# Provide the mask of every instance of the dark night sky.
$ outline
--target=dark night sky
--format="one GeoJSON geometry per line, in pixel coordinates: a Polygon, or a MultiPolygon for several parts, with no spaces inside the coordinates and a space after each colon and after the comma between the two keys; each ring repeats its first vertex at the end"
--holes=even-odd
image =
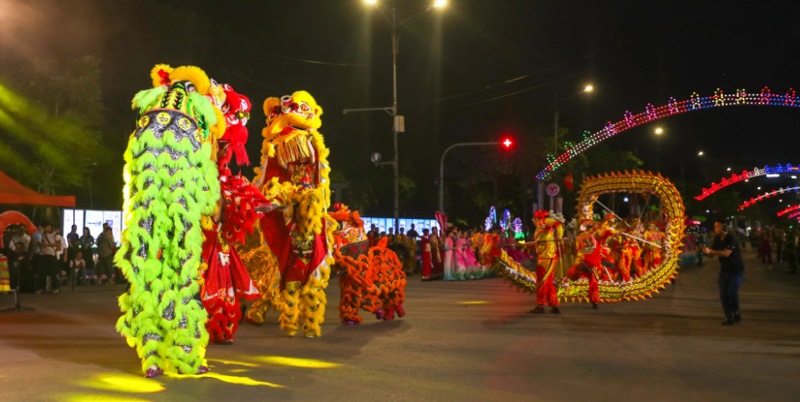
{"type": "MultiPolygon", "coordinates": [[[[576,93],[589,81],[597,87],[590,99],[575,99],[561,106],[561,123],[576,141],[583,130],[597,131],[609,120],[618,121],[626,110],[641,112],[647,102],[663,105],[670,96],[684,100],[694,91],[707,96],[718,87],[729,93],[740,87],[754,92],[766,85],[781,95],[790,87],[800,88],[800,43],[796,25],[800,3],[780,0],[675,1],[671,2],[614,1],[451,0],[448,9],[422,14],[401,29],[398,85],[400,112],[406,116],[406,132],[400,138],[401,170],[418,184],[418,195],[404,208],[403,215],[429,215],[437,203],[433,180],[443,148],[455,142],[493,140],[505,129],[515,133],[521,141],[537,136],[552,136],[553,97],[576,93]]],[[[154,63],[194,64],[251,98],[255,106],[249,147],[251,159],[257,160],[263,116],[259,106],[267,96],[280,96],[302,88],[309,91],[325,110],[321,129],[331,150],[331,164],[356,184],[367,181],[391,182],[390,169],[376,169],[369,161],[369,154],[376,150],[391,158],[391,119],[384,112],[341,114],[344,108],[391,106],[391,51],[388,21],[356,0],[317,0],[238,2],[123,0],[0,0],[0,50],[4,63],[20,63],[27,58],[95,54],[102,60],[104,100],[109,121],[105,142],[121,155],[134,118],[128,103],[135,92],[149,85],[148,72],[154,63]]],[[[800,121],[800,112],[794,109],[752,107],[694,112],[659,122],[667,131],[658,148],[651,132],[655,124],[639,127],[608,141],[616,149],[635,150],[650,169],[660,162],[666,175],[690,174],[697,168],[694,153],[702,148],[712,159],[740,170],[758,165],[797,162],[794,144],[800,121]]],[[[426,8],[426,1],[399,0],[383,5],[388,11],[394,3],[400,20],[426,8]]],[[[380,194],[381,203],[371,213],[391,213],[391,192],[380,194]]],[[[532,173],[540,171],[542,161],[531,161],[532,173]]],[[[105,180],[122,180],[109,173],[105,180]]]]}

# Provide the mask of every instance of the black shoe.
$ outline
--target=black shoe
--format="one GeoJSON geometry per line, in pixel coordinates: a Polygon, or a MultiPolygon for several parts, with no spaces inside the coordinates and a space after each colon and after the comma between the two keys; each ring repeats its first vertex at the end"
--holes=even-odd
{"type": "Polygon", "coordinates": [[[738,311],[734,313],[733,320],[735,323],[739,323],[741,320],[741,315],[738,311]]]}
{"type": "Polygon", "coordinates": [[[592,303],[592,309],[598,309],[598,304],[596,303],[592,303]]]}
{"type": "Polygon", "coordinates": [[[550,308],[550,313],[555,314],[560,314],[560,310],[559,307],[555,306],[554,306],[550,308]]]}
{"type": "Polygon", "coordinates": [[[731,326],[735,324],[734,320],[730,318],[726,318],[726,319],[722,321],[722,325],[725,326],[731,326]]]}
{"type": "Polygon", "coordinates": [[[540,314],[546,313],[543,306],[536,306],[534,309],[530,310],[531,313],[540,314]]]}

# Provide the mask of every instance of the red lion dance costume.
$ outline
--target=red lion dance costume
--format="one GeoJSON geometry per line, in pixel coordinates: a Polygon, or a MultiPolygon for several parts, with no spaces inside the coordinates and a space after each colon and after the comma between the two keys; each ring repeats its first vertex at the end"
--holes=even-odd
{"type": "Polygon", "coordinates": [[[564,229],[562,223],[550,217],[548,211],[540,210],[534,213],[534,223],[536,228],[534,234],[534,238],[537,256],[536,274],[538,279],[538,285],[536,289],[536,307],[531,311],[534,313],[544,313],[544,305],[547,304],[551,306],[551,312],[555,314],[559,314],[557,291],[554,284],[555,269],[559,258],[558,251],[558,243],[562,240],[564,229]]]}
{"type": "MultiPolygon", "coordinates": [[[[336,225],[326,214],[330,196],[328,175],[330,170],[327,160],[329,152],[320,133],[322,109],[310,94],[302,90],[280,98],[269,98],[263,103],[268,125],[264,128],[261,167],[256,169],[256,184],[277,210],[267,212],[260,220],[261,235],[274,257],[266,259],[277,266],[281,296],[280,327],[290,336],[296,335],[302,322],[304,336],[309,337],[320,337],[326,304],[325,289],[328,285],[332,255],[332,233],[336,225]]],[[[256,323],[263,323],[267,303],[261,300],[249,309],[246,318],[256,323]]],[[[256,278],[261,293],[270,294],[268,273],[276,271],[272,268],[256,278]]]]}
{"type": "Polygon", "coordinates": [[[224,114],[226,125],[226,132],[218,141],[218,165],[221,196],[221,221],[216,224],[215,230],[206,230],[202,257],[205,267],[202,300],[210,318],[206,324],[210,341],[216,343],[231,343],[242,317],[240,298],[254,300],[259,294],[235,248],[235,243],[244,244],[244,233],[253,233],[253,223],[262,215],[259,211],[267,202],[255,187],[240,175],[233,176],[228,165],[235,154],[238,165],[249,165],[249,160],[244,146],[248,138],[247,123],[251,106],[248,98],[234,91],[230,85],[222,84],[212,100],[224,114]]]}
{"type": "Polygon", "coordinates": [[[340,310],[340,318],[345,325],[356,325],[363,321],[358,314],[360,307],[374,314],[380,319],[391,320],[396,316],[403,317],[405,312],[402,306],[405,299],[406,276],[401,264],[395,253],[386,247],[389,238],[382,238],[375,247],[368,247],[368,241],[364,228],[364,224],[357,211],[351,211],[344,205],[336,203],[329,215],[341,225],[334,235],[335,241],[334,255],[336,266],[340,271],[339,283],[341,291],[340,310]]]}

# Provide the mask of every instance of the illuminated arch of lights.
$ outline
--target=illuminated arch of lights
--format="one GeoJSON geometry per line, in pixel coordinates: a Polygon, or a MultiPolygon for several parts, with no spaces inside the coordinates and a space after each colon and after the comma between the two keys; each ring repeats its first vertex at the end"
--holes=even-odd
{"type": "Polygon", "coordinates": [[[781,195],[785,193],[796,192],[800,191],[800,186],[795,186],[797,187],[781,188],[768,192],[767,192],[742,203],[738,208],[738,211],[741,211],[759,202],[775,196],[781,195]]]}
{"type": "Polygon", "coordinates": [[[692,93],[689,99],[678,101],[671,96],[666,105],[656,106],[650,103],[646,105],[644,111],[635,115],[629,111],[625,112],[622,120],[615,123],[609,121],[603,129],[592,134],[588,131],[584,131],[583,139],[579,144],[574,144],[568,141],[564,144],[566,151],[557,157],[549,153],[547,157],[548,165],[536,177],[540,180],[547,178],[550,174],[575,157],[601,142],[609,138],[640,125],[671,116],[698,110],[734,106],[746,106],[750,105],[767,106],[800,107],[800,102],[796,98],[796,91],[791,88],[783,95],[773,93],[766,85],[759,93],[749,93],[744,89],[737,89],[734,93],[726,94],[719,88],[715,90],[713,95],[702,97],[696,92],[692,93]]]}
{"type": "Polygon", "coordinates": [[[794,211],[798,211],[796,210],[800,209],[800,204],[796,205],[795,205],[787,207],[784,209],[778,212],[777,211],[777,216],[780,217],[794,211]]]}
{"type": "Polygon", "coordinates": [[[740,174],[733,173],[729,178],[722,178],[719,183],[712,182],[711,186],[708,188],[703,188],[701,194],[694,197],[697,200],[702,200],[714,193],[730,185],[755,177],[774,174],[787,173],[796,173],[800,172],[800,166],[792,166],[790,163],[783,166],[779,164],[774,167],[765,166],[762,168],[755,168],[750,171],[745,170],[740,174]]]}

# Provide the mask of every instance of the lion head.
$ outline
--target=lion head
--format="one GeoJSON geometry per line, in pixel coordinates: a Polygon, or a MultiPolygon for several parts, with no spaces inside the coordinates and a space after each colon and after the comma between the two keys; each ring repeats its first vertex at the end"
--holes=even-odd
{"type": "Polygon", "coordinates": [[[268,139],[280,135],[283,130],[289,127],[302,130],[316,130],[320,128],[322,123],[320,118],[323,113],[322,109],[308,92],[300,90],[295,92],[291,95],[287,95],[280,98],[272,97],[265,100],[264,105],[267,126],[264,130],[264,137],[268,139]]]}

